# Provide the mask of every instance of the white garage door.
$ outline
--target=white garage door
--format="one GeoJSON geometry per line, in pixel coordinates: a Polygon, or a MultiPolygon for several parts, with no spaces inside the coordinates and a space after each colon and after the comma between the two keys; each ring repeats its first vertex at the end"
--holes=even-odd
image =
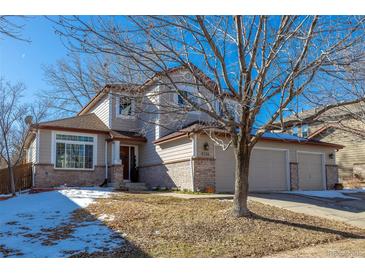
{"type": "Polygon", "coordinates": [[[216,192],[234,192],[235,169],[235,159],[234,155],[233,148],[228,148],[225,152],[221,147],[217,146],[215,147],[216,163],[215,161],[216,182],[216,192]]]}
{"type": "Polygon", "coordinates": [[[280,150],[254,149],[252,153],[250,166],[249,185],[249,191],[284,191],[288,190],[287,175],[287,155],[286,151],[280,150]]]}
{"type": "Polygon", "coordinates": [[[298,164],[299,186],[299,190],[324,190],[323,161],[323,154],[317,154],[302,152],[298,152],[297,157],[298,155],[298,164]]]}
{"type": "MultiPolygon", "coordinates": [[[[259,149],[254,149],[251,156],[249,180],[249,191],[282,191],[288,190],[287,181],[287,158],[286,151],[279,150],[259,149]]],[[[225,151],[223,151],[220,147],[216,147],[216,192],[234,192],[235,166],[235,160],[232,147],[225,151]]]]}

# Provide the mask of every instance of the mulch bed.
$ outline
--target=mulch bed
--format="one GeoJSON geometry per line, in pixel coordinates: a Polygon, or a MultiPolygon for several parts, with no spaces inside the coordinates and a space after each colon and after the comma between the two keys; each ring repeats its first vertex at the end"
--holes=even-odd
{"type": "Polygon", "coordinates": [[[109,198],[99,200],[88,207],[84,214],[105,215],[114,215],[113,219],[104,221],[108,226],[122,235],[127,241],[126,246],[111,253],[79,253],[75,257],[257,257],[268,256],[282,251],[289,250],[347,239],[365,238],[365,230],[349,226],[343,223],[296,213],[255,202],[250,202],[249,206],[254,215],[249,218],[236,218],[231,215],[232,202],[227,200],[205,199],[193,199],[189,200],[141,194],[127,194],[121,193],[109,198]]]}

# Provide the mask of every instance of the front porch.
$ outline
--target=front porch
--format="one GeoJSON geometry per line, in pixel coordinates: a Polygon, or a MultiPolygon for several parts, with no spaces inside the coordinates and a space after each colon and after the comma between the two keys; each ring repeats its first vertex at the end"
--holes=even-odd
{"type": "Polygon", "coordinates": [[[104,159],[109,159],[108,163],[106,163],[106,170],[108,186],[110,186],[119,189],[129,189],[144,190],[146,189],[145,184],[139,182],[138,165],[139,167],[139,142],[128,142],[121,140],[110,140],[106,145],[106,154],[110,151],[110,156],[106,155],[104,159]]]}

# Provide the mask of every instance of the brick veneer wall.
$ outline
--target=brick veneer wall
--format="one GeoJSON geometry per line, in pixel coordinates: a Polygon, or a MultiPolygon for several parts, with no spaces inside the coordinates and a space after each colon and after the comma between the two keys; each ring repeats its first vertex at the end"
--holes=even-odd
{"type": "Polygon", "coordinates": [[[159,164],[141,167],[139,167],[139,175],[140,181],[146,183],[150,187],[160,187],[175,188],[193,190],[191,163],[190,159],[186,159],[188,160],[177,161],[163,164],[159,164]]]}
{"type": "Polygon", "coordinates": [[[214,191],[215,191],[215,159],[209,158],[195,158],[193,160],[194,182],[193,190],[196,191],[207,191],[209,187],[210,188],[214,191]]]}
{"type": "Polygon", "coordinates": [[[94,170],[89,171],[85,170],[62,170],[54,169],[54,165],[42,164],[36,164],[34,167],[34,187],[39,188],[58,187],[63,185],[81,187],[79,186],[93,186],[102,184],[105,178],[105,166],[95,166],[94,170]]]}
{"type": "Polygon", "coordinates": [[[326,171],[326,177],[327,189],[334,189],[334,186],[337,182],[338,184],[339,179],[338,166],[336,165],[326,165],[325,169],[326,171]]]}
{"type": "Polygon", "coordinates": [[[299,188],[299,178],[298,167],[298,163],[295,162],[291,162],[290,165],[290,190],[298,190],[299,188]]]}
{"type": "Polygon", "coordinates": [[[110,183],[114,185],[113,186],[117,188],[121,188],[125,186],[125,184],[123,178],[123,165],[113,165],[108,167],[108,178],[110,183]]]}

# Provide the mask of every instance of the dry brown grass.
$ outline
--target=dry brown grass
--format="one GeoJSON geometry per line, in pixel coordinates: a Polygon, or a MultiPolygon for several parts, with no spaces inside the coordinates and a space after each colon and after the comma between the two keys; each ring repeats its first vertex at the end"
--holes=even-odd
{"type": "Polygon", "coordinates": [[[104,221],[108,226],[123,235],[129,243],[126,247],[111,253],[81,254],[77,255],[84,257],[220,257],[257,257],[268,256],[278,252],[347,239],[365,237],[365,231],[342,223],[300,214],[255,202],[250,202],[249,206],[254,215],[250,218],[234,218],[231,214],[232,202],[214,199],[194,199],[190,200],[144,194],[127,194],[121,193],[110,198],[100,200],[96,203],[89,206],[88,211],[94,215],[114,216],[114,220],[104,221]]]}

